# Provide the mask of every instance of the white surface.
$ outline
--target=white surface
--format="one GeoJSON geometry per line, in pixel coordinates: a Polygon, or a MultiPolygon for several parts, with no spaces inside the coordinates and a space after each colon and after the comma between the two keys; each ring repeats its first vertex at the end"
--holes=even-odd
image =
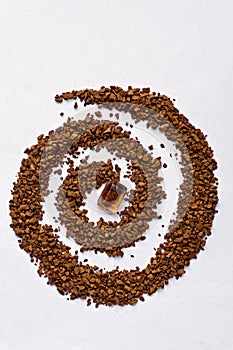
{"type": "Polygon", "coordinates": [[[233,348],[232,326],[233,322],[233,256],[232,252],[233,238],[231,226],[233,186],[232,175],[233,165],[232,154],[232,67],[232,17],[233,1],[196,0],[132,1],[19,1],[1,1],[0,24],[0,64],[1,166],[0,196],[1,214],[0,259],[0,350],[45,350],[142,349],[229,350],[233,348]],[[207,243],[206,250],[193,262],[183,278],[170,284],[166,289],[134,307],[87,308],[82,301],[69,302],[58,294],[55,289],[46,285],[46,281],[38,277],[26,254],[18,248],[17,240],[9,226],[8,204],[12,183],[20,164],[24,149],[35,142],[37,135],[59,125],[59,113],[66,105],[56,106],[52,99],[55,93],[75,88],[98,87],[104,85],[147,86],[177,99],[176,105],[196,125],[206,132],[219,164],[217,175],[220,179],[220,203],[212,234],[207,243]]]}

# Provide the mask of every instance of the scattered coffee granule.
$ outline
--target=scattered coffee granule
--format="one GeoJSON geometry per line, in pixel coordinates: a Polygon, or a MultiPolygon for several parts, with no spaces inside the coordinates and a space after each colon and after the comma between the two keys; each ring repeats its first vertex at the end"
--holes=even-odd
{"type": "Polygon", "coordinates": [[[100,118],[101,116],[102,118],[102,113],[100,111],[96,111],[98,112],[95,112],[95,115],[100,118]]]}
{"type": "Polygon", "coordinates": [[[57,103],[61,103],[63,100],[63,98],[61,96],[57,95],[55,96],[55,100],[57,103]]]}
{"type": "Polygon", "coordinates": [[[77,109],[78,107],[78,105],[76,101],[74,104],[74,109],[77,109]]]}
{"type": "Polygon", "coordinates": [[[62,175],[62,169],[58,169],[54,171],[54,174],[62,175]]]}
{"type": "Polygon", "coordinates": [[[187,210],[177,226],[166,234],[164,243],[156,249],[155,256],[151,257],[150,263],[143,269],[136,268],[129,271],[116,269],[104,272],[103,269],[80,262],[77,254],[71,255],[69,247],[62,243],[51,225],[43,225],[41,221],[43,217],[40,183],[40,168],[43,152],[54,131],[50,132],[48,136],[40,135],[37,143],[25,151],[28,157],[22,160],[18,178],[14,185],[10,202],[11,225],[19,239],[20,248],[24,249],[37,264],[39,276],[45,276],[48,280],[48,284],[56,286],[58,292],[72,300],[77,298],[86,299],[88,305],[93,301],[97,307],[102,304],[109,306],[118,305],[135,305],[139,300],[144,301],[144,295],[151,295],[169,283],[169,279],[174,277],[178,279],[185,273],[185,269],[192,259],[196,259],[199,251],[204,249],[206,238],[210,235],[218,201],[217,192],[217,180],[213,172],[218,167],[213,157],[213,153],[200,129],[196,129],[174,106],[171,100],[164,95],[151,93],[149,88],[134,88],[130,87],[126,90],[116,86],[102,87],[98,90],[91,89],[77,90],[55,96],[55,100],[60,103],[65,99],[74,99],[79,98],[85,105],[118,102],[147,107],[160,114],[172,124],[182,137],[187,148],[192,162],[194,183],[190,202],[187,210]]]}

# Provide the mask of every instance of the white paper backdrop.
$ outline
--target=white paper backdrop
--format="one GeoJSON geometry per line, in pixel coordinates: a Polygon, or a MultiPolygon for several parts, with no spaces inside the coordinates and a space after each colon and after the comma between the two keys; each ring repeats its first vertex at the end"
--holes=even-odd
{"type": "Polygon", "coordinates": [[[0,350],[64,350],[124,349],[208,350],[233,349],[232,325],[233,321],[233,236],[231,226],[232,221],[233,169],[232,146],[233,128],[232,78],[233,58],[232,21],[233,1],[202,0],[126,1],[61,1],[2,1],[0,15],[0,164],[1,168],[0,187],[1,228],[0,233],[0,350]],[[69,302],[37,276],[36,269],[30,262],[28,256],[18,248],[17,240],[9,226],[8,205],[12,183],[19,168],[24,149],[35,142],[38,134],[47,132],[60,124],[59,112],[66,106],[58,106],[52,101],[55,93],[75,88],[96,87],[114,84],[122,86],[149,86],[155,90],[176,98],[176,106],[196,125],[206,132],[219,164],[219,169],[216,174],[220,180],[220,197],[219,212],[214,223],[213,234],[208,240],[206,248],[192,264],[183,278],[173,282],[164,290],[133,307],[87,308],[82,301],[69,302]]]}

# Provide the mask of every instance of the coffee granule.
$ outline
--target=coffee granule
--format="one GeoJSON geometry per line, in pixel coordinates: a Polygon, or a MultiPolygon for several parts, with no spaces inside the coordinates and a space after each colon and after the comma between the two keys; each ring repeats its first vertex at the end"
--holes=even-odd
{"type": "Polygon", "coordinates": [[[77,298],[86,299],[88,306],[93,301],[97,308],[101,303],[108,306],[119,305],[135,305],[139,300],[144,301],[144,295],[151,295],[169,283],[169,279],[174,277],[178,279],[185,273],[185,269],[192,259],[196,259],[199,251],[204,249],[207,236],[211,235],[211,230],[218,200],[217,193],[217,180],[214,175],[217,165],[213,157],[213,152],[209,146],[204,135],[200,129],[196,129],[174,106],[171,100],[164,95],[151,93],[149,88],[134,88],[130,87],[126,90],[116,86],[102,87],[98,90],[91,89],[75,90],[55,96],[56,102],[60,103],[65,99],[80,99],[85,105],[100,104],[107,102],[127,102],[148,107],[164,116],[175,128],[182,137],[187,148],[192,162],[194,182],[190,203],[185,215],[180,221],[179,225],[165,235],[165,242],[159,246],[147,267],[141,270],[136,268],[129,271],[116,269],[105,272],[96,266],[84,265],[79,260],[77,253],[72,255],[69,248],[59,240],[59,237],[51,225],[43,225],[41,221],[43,217],[42,202],[39,181],[41,157],[53,131],[47,136],[42,135],[38,136],[38,143],[25,151],[28,157],[23,159],[17,181],[14,183],[10,205],[11,225],[19,239],[20,248],[25,250],[37,264],[39,276],[45,276],[48,280],[48,284],[56,286],[58,292],[68,297],[72,300],[77,298]]]}

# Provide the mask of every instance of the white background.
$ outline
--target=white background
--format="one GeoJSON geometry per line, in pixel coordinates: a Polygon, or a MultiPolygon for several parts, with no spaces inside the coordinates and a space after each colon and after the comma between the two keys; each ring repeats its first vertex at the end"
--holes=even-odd
{"type": "Polygon", "coordinates": [[[1,219],[0,242],[0,350],[62,350],[125,349],[208,350],[233,349],[233,261],[232,206],[233,186],[232,133],[233,121],[232,73],[233,59],[232,20],[233,2],[228,0],[220,1],[208,0],[102,1],[5,1],[1,0],[0,23],[0,146],[1,158],[0,205],[1,219]],[[220,180],[219,194],[220,198],[219,211],[214,223],[213,234],[208,240],[206,248],[191,265],[182,279],[173,282],[164,290],[133,307],[87,308],[82,301],[69,302],[37,276],[36,269],[30,262],[28,256],[18,248],[17,240],[9,226],[8,204],[12,183],[19,168],[24,149],[35,142],[38,134],[47,132],[61,123],[59,113],[66,105],[56,106],[52,97],[57,93],[75,88],[96,87],[115,84],[122,86],[147,86],[177,99],[176,106],[207,134],[219,165],[217,175],[220,180]]]}

